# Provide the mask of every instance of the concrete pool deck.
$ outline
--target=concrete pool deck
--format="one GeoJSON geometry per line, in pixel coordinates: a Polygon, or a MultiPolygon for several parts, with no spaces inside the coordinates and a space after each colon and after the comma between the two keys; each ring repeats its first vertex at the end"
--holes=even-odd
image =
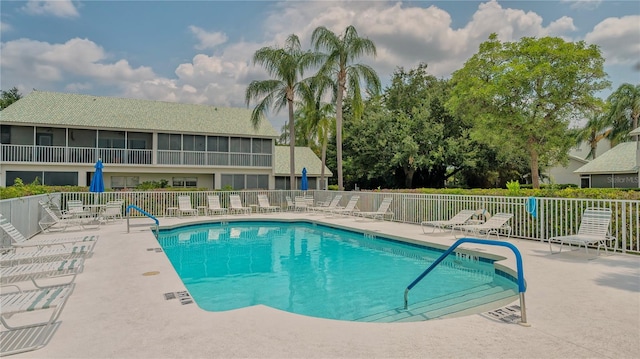
{"type": "MultiPolygon", "coordinates": [[[[93,255],[85,261],[85,270],[76,278],[76,286],[59,319],[61,323],[49,343],[43,349],[15,355],[10,358],[386,358],[450,358],[473,357],[504,358],[638,358],[640,351],[640,256],[620,254],[596,256],[596,250],[565,251],[551,255],[548,244],[529,240],[509,239],[522,253],[527,284],[526,303],[528,327],[492,319],[480,314],[456,318],[406,323],[357,323],[306,317],[261,306],[257,306],[225,312],[205,312],[195,304],[181,305],[178,300],[165,300],[164,293],[181,291],[185,288],[163,252],[148,251],[160,247],[148,227],[135,227],[127,234],[126,220],[101,226],[98,230],[42,234],[34,238],[68,236],[93,232],[101,234],[93,255]]],[[[293,213],[246,216],[223,216],[223,218],[301,218],[365,229],[421,241],[450,245],[455,239],[448,233],[423,234],[418,225],[293,213]]],[[[505,266],[516,268],[513,256],[507,248],[464,244],[464,248],[505,255],[505,266]]],[[[160,218],[161,225],[212,219],[201,216],[189,218],[160,218]]],[[[147,218],[136,223],[150,223],[147,218]]],[[[404,293],[398,293],[400,302],[404,293]]]]}

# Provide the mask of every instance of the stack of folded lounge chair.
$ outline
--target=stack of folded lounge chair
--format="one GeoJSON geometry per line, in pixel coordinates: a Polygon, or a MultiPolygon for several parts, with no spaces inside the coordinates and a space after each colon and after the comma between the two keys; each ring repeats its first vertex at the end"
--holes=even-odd
{"type": "Polygon", "coordinates": [[[92,254],[94,245],[98,239],[98,235],[88,235],[76,237],[28,239],[0,214],[0,235],[8,235],[12,240],[11,247],[0,247],[0,284],[3,288],[0,292],[0,321],[2,328],[0,335],[0,356],[9,355],[39,349],[46,345],[60,324],[57,320],[74,288],[77,275],[83,271],[85,258],[92,254]]]}

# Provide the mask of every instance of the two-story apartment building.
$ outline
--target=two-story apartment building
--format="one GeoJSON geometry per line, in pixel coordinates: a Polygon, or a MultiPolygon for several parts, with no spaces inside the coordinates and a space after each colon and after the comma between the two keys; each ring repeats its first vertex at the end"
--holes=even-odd
{"type": "MultiPolygon", "coordinates": [[[[98,159],[102,159],[105,187],[113,189],[133,188],[142,182],[166,180],[172,187],[254,189],[289,189],[288,150],[286,168],[276,168],[276,155],[285,151],[276,151],[275,140],[279,135],[267,119],[263,119],[255,129],[250,120],[251,109],[218,107],[214,106],[37,91],[33,91],[0,112],[0,186],[10,186],[18,177],[25,183],[32,183],[37,177],[42,184],[87,186],[95,170],[94,165],[98,159]]],[[[311,188],[319,188],[320,160],[307,148],[296,148],[302,159],[296,161],[296,173],[301,174],[303,165],[307,168],[311,188]]],[[[331,177],[331,172],[325,168],[326,175],[331,177]]]]}

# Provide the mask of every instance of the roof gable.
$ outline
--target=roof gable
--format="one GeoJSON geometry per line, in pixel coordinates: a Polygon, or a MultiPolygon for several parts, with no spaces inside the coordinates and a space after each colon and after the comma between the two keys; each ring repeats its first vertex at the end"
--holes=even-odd
{"type": "Polygon", "coordinates": [[[278,134],[267,119],[263,119],[256,130],[251,123],[251,109],[231,108],[197,104],[176,103],[146,100],[38,91],[33,91],[0,112],[0,120],[4,124],[76,127],[106,129],[215,134],[269,137],[277,138],[278,134]]]}
{"type": "Polygon", "coordinates": [[[578,173],[633,173],[638,172],[638,166],[636,154],[636,142],[625,142],[614,147],[600,156],[581,167],[573,172],[578,173]]]}
{"type": "MultiPolygon", "coordinates": [[[[301,176],[303,168],[306,168],[308,176],[321,176],[322,161],[310,148],[297,146],[295,149],[295,174],[301,176]]],[[[290,175],[290,146],[275,146],[274,160],[275,164],[274,169],[275,175],[280,176],[290,175]]],[[[332,177],[332,173],[325,165],[325,177],[332,177]]]]}

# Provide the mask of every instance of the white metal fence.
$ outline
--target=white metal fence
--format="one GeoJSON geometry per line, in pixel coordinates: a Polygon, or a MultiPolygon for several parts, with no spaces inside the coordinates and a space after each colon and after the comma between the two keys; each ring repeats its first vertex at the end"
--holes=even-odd
{"type": "Polygon", "coordinates": [[[640,253],[640,201],[636,200],[546,198],[535,198],[537,214],[535,218],[527,210],[528,197],[510,197],[394,193],[376,192],[298,191],[275,190],[266,191],[210,191],[186,192],[164,191],[124,192],[108,192],[97,194],[84,192],[62,193],[51,196],[37,196],[0,201],[0,213],[7,217],[26,235],[31,236],[36,234],[38,217],[45,215],[39,209],[38,200],[56,200],[64,209],[68,200],[80,200],[87,204],[105,203],[111,200],[123,200],[126,206],[135,205],[158,217],[166,216],[168,207],[178,207],[178,195],[190,195],[193,208],[207,205],[206,195],[219,194],[222,207],[229,207],[229,194],[239,194],[244,206],[258,206],[257,194],[266,194],[271,205],[279,206],[286,210],[286,198],[305,195],[312,197],[315,202],[327,201],[337,194],[343,195],[340,205],[344,206],[352,195],[359,195],[358,209],[362,211],[376,211],[384,197],[392,197],[391,209],[394,213],[393,221],[397,222],[418,224],[425,220],[447,220],[463,209],[483,209],[492,214],[503,212],[515,214],[510,223],[514,237],[536,240],[544,240],[553,236],[571,234],[577,232],[584,209],[590,207],[611,208],[613,214],[611,228],[611,234],[617,238],[619,251],[640,253]]]}

